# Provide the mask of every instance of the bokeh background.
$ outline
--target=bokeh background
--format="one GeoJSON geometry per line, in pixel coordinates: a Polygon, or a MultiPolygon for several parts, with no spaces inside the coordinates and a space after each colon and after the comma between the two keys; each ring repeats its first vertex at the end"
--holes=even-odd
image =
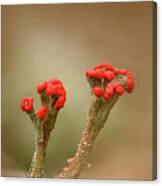
{"type": "Polygon", "coordinates": [[[152,11],[152,2],[147,2],[143,3],[108,3],[96,4],[28,5],[16,5],[2,6],[2,176],[23,176],[28,169],[34,150],[34,129],[27,115],[20,110],[20,100],[25,96],[33,96],[35,100],[35,106],[37,109],[40,105],[39,97],[36,92],[36,85],[42,81],[54,78],[58,78],[62,80],[67,91],[68,97],[65,108],[60,112],[54,133],[49,143],[45,168],[47,177],[52,177],[65,165],[66,159],[72,156],[76,150],[83,129],[86,121],[86,114],[90,97],[88,84],[85,78],[85,71],[105,59],[117,67],[130,69],[135,77],[136,87],[133,94],[123,96],[118,102],[111,113],[109,120],[99,136],[93,150],[92,159],[92,167],[84,171],[81,178],[102,179],[143,179],[148,180],[152,179],[153,157],[152,134],[153,122],[152,111],[153,113],[152,96],[152,70],[153,66],[152,55],[152,28],[153,24],[152,11]]]}

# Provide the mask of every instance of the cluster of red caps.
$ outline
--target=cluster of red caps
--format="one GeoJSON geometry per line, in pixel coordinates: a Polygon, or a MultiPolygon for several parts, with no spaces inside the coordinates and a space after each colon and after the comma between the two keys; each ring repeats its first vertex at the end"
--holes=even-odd
{"type": "MultiPolygon", "coordinates": [[[[37,86],[37,92],[40,94],[44,94],[44,93],[49,96],[53,98],[56,96],[56,98],[57,98],[55,103],[54,106],[55,111],[59,111],[64,106],[66,99],[66,92],[63,85],[61,81],[57,79],[55,79],[47,82],[43,82],[37,86]]],[[[33,108],[33,98],[27,97],[25,97],[21,102],[21,106],[22,110],[28,112],[32,110],[33,108]]],[[[37,113],[37,115],[40,119],[44,119],[48,110],[47,109],[46,107],[42,105],[37,113]]]]}
{"type": "Polygon", "coordinates": [[[93,89],[93,93],[98,97],[102,97],[106,100],[108,100],[116,93],[121,96],[124,95],[125,89],[128,93],[132,93],[134,89],[135,84],[134,83],[134,79],[131,73],[126,69],[118,69],[114,68],[111,64],[107,64],[103,63],[105,64],[100,64],[96,65],[94,69],[86,71],[86,77],[92,79],[97,79],[104,83],[101,83],[102,86],[94,86],[93,89]],[[126,82],[126,83],[124,86],[121,82],[122,77],[125,78],[126,82]]]}

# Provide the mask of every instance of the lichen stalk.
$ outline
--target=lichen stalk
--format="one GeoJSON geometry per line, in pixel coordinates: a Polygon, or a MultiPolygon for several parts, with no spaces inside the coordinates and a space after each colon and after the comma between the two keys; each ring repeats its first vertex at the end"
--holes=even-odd
{"type": "Polygon", "coordinates": [[[30,97],[25,97],[21,102],[21,107],[23,111],[27,113],[29,117],[35,128],[36,137],[35,142],[35,149],[31,164],[28,172],[26,176],[35,178],[44,177],[44,171],[46,152],[47,147],[50,136],[55,126],[56,120],[58,114],[60,109],[63,108],[66,100],[66,92],[61,81],[57,79],[54,79],[47,82],[43,82],[37,86],[37,92],[40,96],[41,104],[41,106],[36,114],[34,109],[33,104],[34,99],[30,97]]]}
{"type": "Polygon", "coordinates": [[[87,116],[87,121],[86,126],[82,134],[82,137],[80,143],[74,156],[71,158],[67,160],[67,164],[61,171],[58,176],[60,178],[78,178],[84,168],[89,166],[90,164],[90,160],[91,152],[92,150],[98,135],[99,135],[100,130],[104,127],[105,123],[107,120],[110,112],[114,104],[115,104],[118,99],[118,95],[114,95],[109,102],[106,102],[101,99],[97,98],[93,95],[92,94],[89,110],[87,116]]]}
{"type": "Polygon", "coordinates": [[[82,134],[81,140],[76,151],[75,155],[71,158],[67,160],[67,165],[58,173],[58,178],[78,178],[85,167],[90,165],[89,161],[90,161],[91,152],[98,136],[101,130],[104,126],[113,107],[118,100],[119,96],[123,96],[125,92],[132,93],[134,88],[134,79],[132,75],[129,70],[125,69],[118,69],[114,68],[111,64],[106,63],[102,63],[97,65],[92,69],[86,71],[86,78],[91,88],[91,99],[88,113],[87,118],[86,126],[82,134]]]}
{"type": "Polygon", "coordinates": [[[58,113],[51,109],[47,116],[47,117],[43,122],[39,121],[40,123],[40,127],[39,125],[36,129],[35,149],[35,151],[32,160],[29,170],[28,175],[26,176],[31,177],[37,178],[41,177],[44,177],[44,168],[46,153],[46,151],[49,139],[50,139],[50,136],[55,125],[56,120],[57,116],[58,113]]]}

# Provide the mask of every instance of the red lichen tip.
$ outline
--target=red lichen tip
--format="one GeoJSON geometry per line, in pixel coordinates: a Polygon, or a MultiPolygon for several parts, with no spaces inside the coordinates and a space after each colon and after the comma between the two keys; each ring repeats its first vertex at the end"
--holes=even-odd
{"type": "Polygon", "coordinates": [[[104,92],[103,88],[99,87],[98,88],[97,86],[93,88],[93,92],[97,97],[101,97],[102,96],[104,92]]]}
{"type": "MultiPolygon", "coordinates": [[[[52,96],[56,96],[56,99],[54,105],[54,109],[57,111],[64,106],[66,99],[66,92],[62,82],[60,80],[56,79],[51,79],[53,80],[50,80],[46,82],[41,83],[37,88],[37,92],[40,93],[43,91],[45,91],[45,93],[49,96],[54,97],[52,96]]],[[[43,107],[41,107],[42,109],[37,113],[39,118],[42,119],[41,116],[41,114],[45,112],[45,107],[44,110],[43,109],[42,111],[43,107]]]]}
{"type": "Polygon", "coordinates": [[[105,79],[109,80],[109,81],[115,78],[114,68],[111,64],[107,64],[103,63],[105,64],[100,64],[96,65],[94,69],[90,70],[87,70],[86,73],[86,77],[89,78],[105,79]]]}
{"type": "Polygon", "coordinates": [[[60,85],[64,86],[63,85],[61,81],[57,79],[53,79],[53,80],[48,81],[52,83],[53,84],[60,85]]]}
{"type": "Polygon", "coordinates": [[[135,85],[134,83],[134,79],[130,76],[128,76],[127,80],[126,84],[127,82],[127,91],[128,93],[132,93],[134,89],[135,85]]]}
{"type": "Polygon", "coordinates": [[[61,81],[57,79],[54,79],[47,82],[46,90],[46,94],[50,96],[55,96],[56,94],[57,98],[57,99],[54,105],[54,107],[55,111],[59,111],[59,109],[60,109],[64,106],[66,99],[66,92],[64,87],[61,81]]]}
{"type": "Polygon", "coordinates": [[[60,95],[66,94],[65,90],[61,81],[57,79],[53,79],[55,80],[51,80],[47,82],[46,90],[46,94],[50,96],[52,96],[57,95],[55,94],[62,96],[60,95]]]}
{"type": "Polygon", "coordinates": [[[109,93],[105,92],[103,96],[104,100],[108,101],[110,98],[111,97],[109,93]]]}
{"type": "Polygon", "coordinates": [[[28,112],[32,110],[33,108],[33,98],[29,97],[24,97],[26,98],[23,98],[21,102],[21,106],[22,110],[28,112]]]}
{"type": "Polygon", "coordinates": [[[97,69],[101,69],[105,68],[105,69],[113,71],[114,69],[114,67],[110,64],[102,63],[104,64],[100,64],[96,65],[94,69],[97,70],[97,69]]]}
{"type": "Polygon", "coordinates": [[[91,77],[95,77],[95,70],[87,70],[86,72],[86,76],[87,78],[91,77]]]}
{"type": "Polygon", "coordinates": [[[63,96],[59,97],[54,106],[54,108],[57,112],[58,111],[63,107],[64,107],[64,104],[66,100],[66,95],[61,95],[63,96]]]}
{"type": "Polygon", "coordinates": [[[110,99],[110,97],[114,95],[115,88],[113,83],[107,83],[106,86],[105,91],[103,97],[106,101],[110,99]]]}
{"type": "Polygon", "coordinates": [[[129,73],[128,69],[115,69],[115,73],[119,75],[127,75],[127,73],[129,73]]]}
{"type": "Polygon", "coordinates": [[[43,119],[45,118],[47,112],[47,108],[45,106],[41,106],[38,112],[37,113],[38,118],[42,120],[43,119]]]}
{"type": "Polygon", "coordinates": [[[43,82],[37,86],[37,92],[40,93],[44,90],[45,90],[47,83],[48,82],[43,82]]]}
{"type": "Polygon", "coordinates": [[[97,69],[94,73],[94,77],[100,79],[104,78],[104,71],[99,69],[97,69]]]}
{"type": "Polygon", "coordinates": [[[86,77],[89,78],[94,78],[94,82],[95,83],[90,85],[93,86],[93,93],[98,97],[104,96],[102,97],[106,100],[109,100],[110,97],[114,95],[115,91],[118,95],[122,96],[124,94],[125,90],[129,93],[132,93],[135,87],[133,75],[131,73],[128,69],[119,69],[115,68],[110,64],[102,63],[95,66],[94,69],[86,71],[86,77]],[[124,79],[126,81],[124,85],[123,85],[119,82],[123,82],[124,79]],[[99,81],[95,81],[97,79],[99,79],[99,81]],[[96,86],[97,84],[97,88],[96,86]]]}
{"type": "Polygon", "coordinates": [[[109,82],[106,86],[106,90],[105,90],[107,94],[109,94],[111,96],[115,95],[114,94],[114,84],[110,83],[109,82]]]}
{"type": "Polygon", "coordinates": [[[110,81],[114,79],[115,77],[115,73],[114,72],[109,70],[110,71],[105,71],[104,74],[104,78],[110,81]]]}
{"type": "Polygon", "coordinates": [[[115,85],[115,90],[117,93],[117,94],[121,96],[124,95],[125,90],[124,89],[123,85],[119,82],[118,81],[115,85]]]}
{"type": "Polygon", "coordinates": [[[50,96],[54,96],[52,95],[56,94],[57,89],[57,85],[51,84],[52,85],[47,84],[49,85],[46,87],[46,94],[50,96]]]}

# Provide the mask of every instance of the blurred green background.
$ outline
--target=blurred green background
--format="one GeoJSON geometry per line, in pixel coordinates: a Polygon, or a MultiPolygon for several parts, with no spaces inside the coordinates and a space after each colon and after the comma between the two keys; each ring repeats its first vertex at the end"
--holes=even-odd
{"type": "Polygon", "coordinates": [[[23,176],[28,169],[34,150],[34,129],[27,115],[20,110],[20,100],[25,96],[33,96],[35,101],[34,103],[37,110],[40,105],[39,97],[36,92],[36,85],[42,81],[57,78],[62,80],[67,91],[68,96],[65,108],[60,111],[53,135],[49,143],[45,168],[47,177],[52,177],[65,165],[66,159],[72,156],[76,150],[83,129],[85,125],[89,99],[89,88],[85,78],[85,73],[86,69],[92,68],[103,59],[108,59],[114,66],[122,68],[128,68],[134,74],[136,86],[134,93],[131,95],[126,95],[121,98],[113,109],[108,122],[100,134],[93,150],[92,159],[92,167],[84,171],[81,177],[84,178],[107,179],[152,179],[152,173],[152,90],[152,2],[147,2],[143,3],[115,3],[93,4],[73,4],[51,5],[18,5],[2,6],[2,176],[23,176]]]}

